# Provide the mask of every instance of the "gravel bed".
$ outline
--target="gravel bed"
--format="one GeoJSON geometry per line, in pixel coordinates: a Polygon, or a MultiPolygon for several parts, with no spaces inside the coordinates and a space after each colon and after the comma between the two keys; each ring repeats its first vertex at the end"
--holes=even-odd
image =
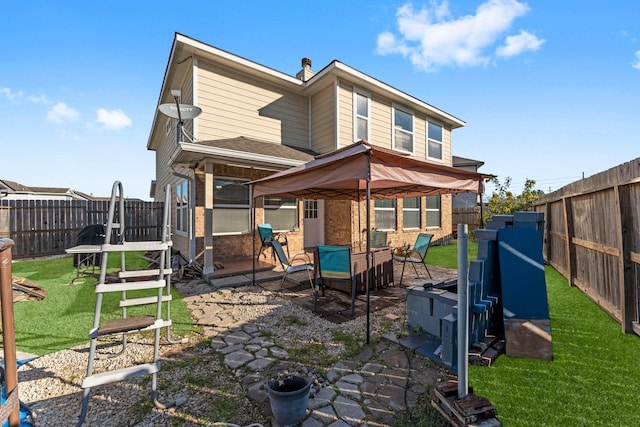
{"type": "MultiPolygon", "coordinates": [[[[220,355],[208,346],[204,335],[193,334],[180,344],[163,343],[161,350],[162,369],[158,375],[159,400],[165,402],[181,398],[187,400],[183,405],[165,410],[153,409],[150,400],[150,375],[93,388],[85,426],[167,426],[171,425],[202,426],[219,420],[212,420],[211,409],[215,400],[221,414],[228,407],[231,419],[223,420],[240,425],[247,425],[261,418],[264,403],[254,402],[246,397],[246,389],[237,373],[226,368],[221,361],[220,355]]],[[[328,348],[330,357],[339,357],[345,349],[333,339],[332,330],[337,329],[357,338],[364,344],[366,318],[362,317],[340,324],[334,324],[321,318],[272,292],[255,287],[245,287],[230,290],[212,291],[208,295],[184,296],[189,304],[199,301],[222,306],[224,315],[232,317],[231,328],[251,324],[271,337],[276,344],[286,349],[310,343],[331,343],[328,348]]],[[[86,374],[88,344],[37,358],[19,368],[20,400],[32,410],[34,426],[71,426],[76,424],[80,410],[82,395],[81,383],[86,374]]],[[[152,361],[153,346],[151,339],[131,334],[125,354],[109,358],[121,348],[118,340],[100,341],[99,354],[104,355],[95,363],[95,372],[99,372],[152,361]]],[[[404,327],[404,306],[390,307],[371,316],[371,337],[377,337],[386,332],[399,333],[404,327]]]]}

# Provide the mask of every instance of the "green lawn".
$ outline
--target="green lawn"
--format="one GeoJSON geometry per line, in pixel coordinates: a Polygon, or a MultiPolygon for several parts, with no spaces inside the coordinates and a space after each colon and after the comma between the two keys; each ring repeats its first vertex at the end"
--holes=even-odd
{"type": "MultiPolygon", "coordinates": [[[[640,381],[640,338],[632,334],[622,334],[620,325],[575,287],[569,287],[567,281],[554,268],[546,267],[545,273],[550,314],[554,361],[547,361],[500,356],[491,367],[469,366],[469,383],[476,395],[487,397],[496,408],[501,422],[508,427],[551,426],[640,426],[640,416],[635,390],[640,381]]],[[[456,244],[444,247],[429,248],[428,262],[448,267],[457,255],[456,244]],[[440,256],[449,253],[449,261],[440,264],[440,256]]]]}
{"type": "MultiPolygon", "coordinates": [[[[92,280],[85,280],[70,284],[76,275],[72,257],[46,259],[23,261],[17,261],[12,264],[12,276],[26,277],[47,291],[47,297],[39,301],[22,301],[14,304],[14,315],[16,335],[16,343],[18,350],[39,355],[43,355],[89,342],[88,333],[93,324],[96,297],[92,280]]],[[[192,322],[189,310],[177,291],[172,288],[171,316],[173,323],[171,330],[174,335],[186,335],[192,328],[192,322]]],[[[121,310],[117,305],[121,293],[113,293],[104,298],[103,320],[120,316],[121,310]]],[[[146,261],[133,253],[127,253],[127,269],[145,269],[146,261]]],[[[128,308],[128,315],[155,314],[154,306],[128,308]]],[[[116,270],[119,265],[119,256],[110,255],[109,263],[110,270],[116,270]]]]}

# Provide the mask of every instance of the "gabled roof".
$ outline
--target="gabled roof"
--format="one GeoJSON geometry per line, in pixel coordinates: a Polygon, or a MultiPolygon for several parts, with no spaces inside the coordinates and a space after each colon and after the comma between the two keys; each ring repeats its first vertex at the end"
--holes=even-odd
{"type": "MultiPolygon", "coordinates": [[[[312,95],[315,90],[321,89],[335,78],[342,78],[361,88],[386,97],[395,102],[401,103],[410,108],[427,113],[455,129],[465,125],[464,121],[419,99],[368,75],[335,59],[305,82],[287,74],[215,47],[176,32],[161,87],[158,104],[175,102],[170,92],[171,87],[166,86],[173,83],[175,76],[182,73],[183,67],[189,66],[192,62],[188,59],[196,55],[223,65],[240,73],[254,76],[264,81],[268,81],[289,90],[312,95]]],[[[147,144],[147,148],[151,150],[155,148],[152,144],[154,133],[159,130],[157,123],[159,113],[156,108],[147,144]]]]}

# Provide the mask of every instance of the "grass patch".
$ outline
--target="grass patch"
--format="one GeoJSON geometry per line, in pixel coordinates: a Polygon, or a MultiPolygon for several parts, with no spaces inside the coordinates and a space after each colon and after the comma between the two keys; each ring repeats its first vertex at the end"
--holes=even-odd
{"type": "Polygon", "coordinates": [[[577,288],[568,286],[567,280],[551,267],[547,267],[545,272],[550,313],[554,357],[554,361],[547,361],[500,356],[490,368],[469,366],[469,383],[477,395],[487,397],[496,408],[501,422],[511,427],[524,426],[587,426],[640,425],[640,413],[637,409],[635,390],[640,380],[640,341],[636,335],[622,333],[620,325],[609,316],[577,288]]]}
{"type": "Polygon", "coordinates": [[[287,350],[291,360],[304,365],[320,366],[324,366],[330,359],[325,345],[321,343],[309,343],[301,346],[292,348],[287,350]]]}
{"type": "MultiPolygon", "coordinates": [[[[16,334],[16,343],[18,350],[38,355],[42,355],[83,344],[89,341],[88,333],[93,324],[96,297],[91,279],[87,283],[70,284],[77,274],[73,264],[73,257],[66,257],[21,261],[17,261],[12,264],[12,275],[28,278],[47,291],[47,297],[40,301],[24,301],[14,304],[14,318],[16,334]]],[[[174,335],[183,336],[190,332],[193,324],[189,310],[177,291],[172,288],[171,316],[173,323],[171,330],[174,335]]],[[[121,310],[118,306],[120,293],[105,295],[103,302],[103,321],[121,316],[121,310]]],[[[127,268],[132,270],[145,268],[147,262],[134,253],[126,253],[127,268]]],[[[145,307],[132,307],[127,310],[128,317],[146,314],[155,314],[155,305],[145,307]]],[[[109,271],[117,271],[119,267],[120,257],[111,255],[108,260],[109,271]]],[[[155,295],[154,291],[143,295],[155,295]]]]}
{"type": "Polygon", "coordinates": [[[338,329],[333,329],[331,332],[334,340],[341,343],[345,346],[345,352],[343,357],[347,358],[355,356],[361,351],[361,347],[364,341],[357,336],[338,329]]]}
{"type": "MultiPolygon", "coordinates": [[[[439,246],[430,246],[427,254],[426,261],[428,265],[433,265],[445,268],[451,268],[456,269],[458,266],[458,240],[454,240],[451,244],[439,246]]],[[[477,258],[477,243],[468,238],[467,258],[469,262],[472,260],[477,258]]]]}

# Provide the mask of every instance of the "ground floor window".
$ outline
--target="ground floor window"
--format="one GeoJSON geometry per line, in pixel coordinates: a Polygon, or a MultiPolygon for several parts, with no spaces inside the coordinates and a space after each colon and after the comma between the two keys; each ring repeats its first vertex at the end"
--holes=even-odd
{"type": "Polygon", "coordinates": [[[426,228],[441,228],[441,195],[435,196],[426,196],[426,228]]]}
{"type": "Polygon", "coordinates": [[[189,189],[187,180],[182,180],[176,187],[176,231],[181,232],[187,233],[188,231],[189,218],[188,214],[189,208],[189,189]]]}
{"type": "Polygon", "coordinates": [[[249,186],[245,183],[248,181],[231,178],[222,178],[214,177],[213,204],[213,234],[224,234],[245,233],[249,232],[250,226],[250,213],[251,211],[249,186]]]}
{"type": "Polygon", "coordinates": [[[410,198],[403,198],[403,229],[420,229],[421,201],[421,197],[412,197],[410,198]]]}
{"type": "Polygon", "coordinates": [[[288,231],[298,226],[298,204],[297,199],[293,198],[271,197],[264,197],[264,222],[270,224],[271,224],[273,231],[288,231]]]}
{"type": "Polygon", "coordinates": [[[396,199],[383,199],[381,200],[375,200],[374,203],[375,223],[375,227],[380,230],[395,230],[396,226],[396,199]]]}

